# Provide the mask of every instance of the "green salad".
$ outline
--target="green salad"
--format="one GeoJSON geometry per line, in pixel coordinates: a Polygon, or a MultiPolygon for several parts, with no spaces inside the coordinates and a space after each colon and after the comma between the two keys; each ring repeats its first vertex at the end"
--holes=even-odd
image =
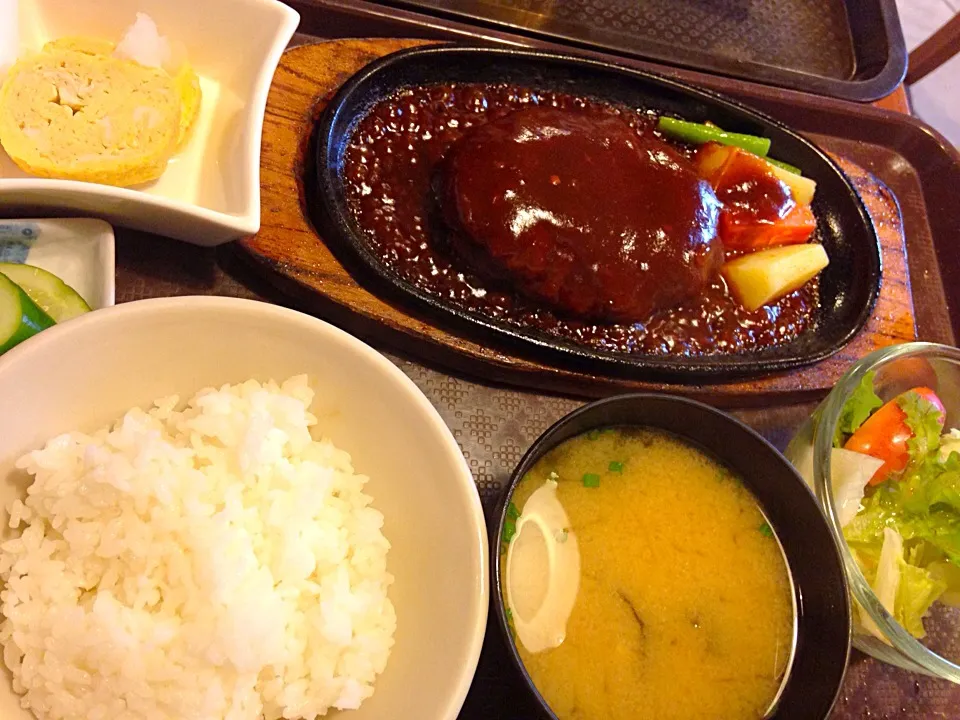
{"type": "MultiPolygon", "coordinates": [[[[874,375],[868,374],[844,406],[834,439],[834,448],[831,460],[835,504],[846,541],[873,590],[886,609],[917,639],[926,635],[922,620],[935,601],[960,606],[960,430],[944,431],[945,412],[943,404],[931,389],[918,386],[885,403],[874,393],[874,375]]],[[[861,610],[859,620],[864,629],[883,639],[873,620],[861,610]]]]}

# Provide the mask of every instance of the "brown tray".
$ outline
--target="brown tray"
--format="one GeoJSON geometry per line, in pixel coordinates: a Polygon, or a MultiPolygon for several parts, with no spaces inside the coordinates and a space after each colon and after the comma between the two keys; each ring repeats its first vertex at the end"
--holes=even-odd
{"type": "MultiPolygon", "coordinates": [[[[570,399],[496,387],[445,374],[392,353],[389,357],[415,382],[435,406],[458,441],[475,478],[486,511],[491,511],[501,494],[502,487],[523,454],[541,432],[581,403],[570,399]]],[[[238,262],[236,246],[227,245],[214,249],[197,247],[129,230],[117,229],[117,302],[127,302],[144,298],[183,295],[217,295],[242,297],[289,305],[290,301],[238,262]]],[[[960,720],[960,686],[901,671],[854,651],[833,720],[862,720],[866,718],[960,720]]],[[[493,625],[489,629],[476,677],[459,718],[463,720],[529,720],[534,719],[523,688],[511,673],[507,653],[499,638],[499,628],[493,625]]],[[[814,408],[815,403],[736,410],[733,414],[756,429],[781,449],[814,408]]],[[[929,266],[932,254],[921,260],[920,270],[935,278],[936,266],[929,266]]],[[[919,337],[929,340],[943,339],[929,333],[934,329],[925,327],[919,337]]]]}
{"type": "Polygon", "coordinates": [[[697,0],[455,0],[374,0],[380,4],[409,9],[430,16],[458,19],[531,37],[559,40],[565,44],[598,49],[615,55],[648,58],[664,64],[683,66],[774,85],[866,102],[888,95],[902,80],[907,66],[907,55],[894,0],[742,0],[708,3],[697,0]]]}
{"type": "MultiPolygon", "coordinates": [[[[960,158],[942,139],[919,122],[905,116],[697,74],[671,69],[666,73],[729,93],[781,118],[817,138],[832,138],[846,155],[876,174],[901,200],[920,339],[951,343],[953,338],[935,251],[943,250],[940,261],[948,278],[960,273],[960,254],[954,250],[960,216],[954,188],[960,187],[960,158]]],[[[573,400],[477,383],[442,373],[393,353],[390,358],[409,375],[433,403],[460,443],[486,507],[492,507],[513,467],[540,432],[580,403],[573,400]]],[[[124,302],[149,297],[199,294],[241,296],[289,305],[293,303],[239,261],[236,244],[210,250],[122,229],[117,232],[117,302],[124,302]]],[[[884,718],[960,720],[960,686],[905,672],[854,652],[833,720],[884,718]]],[[[404,36],[477,39],[477,31],[439,23],[420,24],[409,16],[353,0],[345,11],[343,2],[298,7],[304,15],[301,28],[318,36],[404,36]]],[[[460,717],[464,720],[509,720],[532,717],[519,684],[510,674],[504,649],[492,632],[482,652],[478,672],[460,717]]],[[[732,412],[782,449],[813,408],[814,403],[778,405],[732,412]]],[[[951,285],[957,292],[952,297],[960,301],[960,285],[951,285]]],[[[491,41],[504,40],[494,35],[482,34],[491,41]]],[[[651,68],[651,64],[630,61],[637,66],[651,68]]],[[[264,207],[264,219],[269,222],[269,210],[264,207]]]]}
{"type": "Polygon", "coordinates": [[[354,329],[364,328],[367,333],[421,358],[427,358],[453,370],[518,386],[589,396],[603,396],[619,391],[659,391],[690,396],[719,405],[751,405],[797,401],[826,394],[852,362],[877,347],[916,339],[912,296],[900,215],[891,193],[860,167],[841,158],[840,163],[856,185],[876,225],[880,239],[884,275],[880,296],[868,324],[849,344],[828,359],[792,372],[783,372],[722,383],[712,381],[699,384],[647,380],[642,376],[593,375],[566,365],[547,365],[532,355],[506,349],[502,343],[491,344],[469,332],[460,333],[403,304],[389,300],[350,273],[338,257],[337,248],[319,237],[306,209],[316,193],[311,130],[326,101],[347,78],[378,57],[425,42],[371,38],[367,40],[339,40],[293,48],[282,57],[267,104],[261,162],[261,203],[265,213],[259,234],[238,244],[253,266],[269,280],[308,309],[354,329]]]}

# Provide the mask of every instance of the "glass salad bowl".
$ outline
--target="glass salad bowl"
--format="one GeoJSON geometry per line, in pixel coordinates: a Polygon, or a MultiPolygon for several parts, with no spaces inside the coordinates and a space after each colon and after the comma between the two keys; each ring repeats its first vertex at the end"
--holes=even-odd
{"type": "Polygon", "coordinates": [[[786,455],[815,490],[841,551],[853,600],[854,646],[873,657],[903,668],[960,683],[960,483],[960,433],[953,428],[960,428],[960,349],[929,343],[909,343],[879,349],[852,365],[787,447],[786,455]]]}

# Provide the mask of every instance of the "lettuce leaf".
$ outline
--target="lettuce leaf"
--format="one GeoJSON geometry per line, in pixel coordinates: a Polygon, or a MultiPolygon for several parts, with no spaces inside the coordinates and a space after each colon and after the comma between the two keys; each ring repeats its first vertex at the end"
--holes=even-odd
{"type": "Polygon", "coordinates": [[[960,513],[960,454],[951,453],[946,460],[928,464],[935,468],[935,474],[926,481],[925,494],[925,500],[929,508],[939,505],[944,505],[960,513]]]}
{"type": "MultiPolygon", "coordinates": [[[[960,516],[950,508],[941,506],[929,512],[914,514],[903,510],[901,486],[889,481],[863,500],[863,509],[844,530],[844,534],[865,576],[885,605],[893,593],[893,614],[904,627],[916,637],[923,637],[922,619],[932,603],[941,598],[948,589],[956,587],[948,600],[960,602],[960,516]],[[894,555],[899,560],[895,569],[892,565],[894,555]],[[891,534],[897,537],[898,543],[892,543],[891,534]]],[[[860,618],[866,630],[879,637],[879,631],[869,619],[860,618]]]]}
{"type": "Polygon", "coordinates": [[[876,595],[888,612],[895,615],[896,608],[895,603],[898,592],[903,561],[903,538],[892,528],[886,527],[884,531],[883,540],[877,571],[873,586],[876,595]]]}
{"type": "Polygon", "coordinates": [[[931,574],[945,585],[945,590],[939,599],[943,603],[956,607],[960,607],[960,568],[948,561],[944,560],[939,560],[930,563],[926,568],[931,574]]]}
{"type": "Polygon", "coordinates": [[[899,505],[894,488],[888,484],[884,484],[861,501],[861,510],[843,530],[846,541],[851,545],[876,546],[878,551],[883,541],[883,530],[887,527],[896,527],[899,514],[899,505]]]}
{"type": "Polygon", "coordinates": [[[949,560],[955,564],[960,565],[960,520],[953,512],[936,512],[925,518],[912,518],[906,522],[900,523],[908,537],[925,541],[941,552],[949,560]]]}
{"type": "Polygon", "coordinates": [[[899,514],[880,504],[868,502],[868,506],[844,529],[845,538],[851,546],[864,548],[879,547],[883,541],[883,533],[886,528],[894,529],[906,540],[927,542],[931,547],[922,549],[922,555],[926,557],[943,557],[960,566],[960,519],[953,511],[939,511],[924,515],[899,514]]]}
{"type": "Polygon", "coordinates": [[[874,390],[874,380],[877,372],[868,372],[864,376],[858,386],[848,397],[840,414],[834,436],[834,447],[843,447],[848,436],[853,434],[870,416],[873,412],[882,406],[883,402],[874,390]]]}
{"type": "Polygon", "coordinates": [[[868,483],[878,469],[883,465],[883,461],[868,455],[840,448],[833,448],[831,452],[831,483],[837,516],[841,527],[848,525],[857,515],[868,483]]]}
{"type": "MultiPolygon", "coordinates": [[[[922,638],[926,634],[922,621],[932,604],[940,598],[949,585],[938,573],[916,566],[919,545],[908,549],[902,536],[890,527],[885,527],[882,534],[883,538],[878,556],[875,548],[858,552],[856,556],[878,599],[903,627],[915,637],[922,638]]],[[[861,609],[860,620],[864,629],[882,640],[886,640],[877,625],[868,614],[861,609]]]]}
{"type": "Polygon", "coordinates": [[[922,514],[940,510],[949,509],[960,512],[960,456],[953,452],[945,461],[936,456],[919,465],[908,467],[898,487],[901,503],[904,510],[916,514],[922,514]]]}
{"type": "MultiPolygon", "coordinates": [[[[883,533],[883,539],[875,575],[871,581],[871,585],[877,598],[886,610],[892,615],[896,616],[896,603],[900,582],[901,574],[900,569],[903,562],[903,540],[899,534],[890,527],[885,527],[883,533]]],[[[861,624],[866,631],[883,641],[888,642],[881,630],[866,610],[861,607],[860,618],[861,624]]]]}
{"type": "Polygon", "coordinates": [[[933,454],[925,462],[910,468],[900,481],[888,481],[877,487],[861,501],[861,511],[843,530],[848,543],[863,545],[881,545],[884,527],[895,528],[906,540],[922,540],[931,544],[960,567],[960,455],[952,454],[945,461],[933,454]]]}
{"type": "Polygon", "coordinates": [[[938,407],[916,392],[910,391],[900,395],[896,402],[904,412],[906,416],[904,421],[913,433],[913,437],[906,443],[911,456],[911,462],[924,462],[928,456],[939,448],[942,428],[942,415],[938,407]]]}
{"type": "Polygon", "coordinates": [[[960,453],[960,430],[956,429],[952,429],[940,437],[940,458],[945,461],[952,453],[960,453]]]}
{"type": "Polygon", "coordinates": [[[901,558],[899,564],[899,585],[896,591],[894,614],[899,623],[916,638],[922,638],[926,635],[922,620],[932,604],[944,594],[948,584],[927,570],[907,562],[901,558]]]}
{"type": "MultiPolygon", "coordinates": [[[[960,433],[953,432],[941,437],[943,417],[938,407],[917,393],[908,391],[896,400],[914,437],[907,441],[911,460],[900,477],[888,480],[875,488],[868,488],[857,515],[844,529],[844,535],[860,566],[881,602],[913,636],[921,638],[925,635],[922,619],[937,600],[960,605],[960,451],[960,433]]],[[[844,421],[849,423],[838,429],[847,432],[872,403],[865,390],[872,392],[872,377],[870,388],[861,382],[861,396],[844,421]]],[[[865,630],[880,637],[879,630],[866,613],[861,613],[861,624],[865,630]]]]}

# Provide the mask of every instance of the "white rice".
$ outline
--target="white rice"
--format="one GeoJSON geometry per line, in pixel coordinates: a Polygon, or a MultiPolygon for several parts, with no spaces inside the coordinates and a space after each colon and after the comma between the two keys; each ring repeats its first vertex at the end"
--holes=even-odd
{"type": "Polygon", "coordinates": [[[159,400],[149,412],[133,408],[115,426],[87,435],[76,431],[55,438],[17,463],[35,478],[25,501],[10,505],[11,526],[23,532],[0,546],[0,566],[3,657],[23,704],[43,720],[193,720],[316,717],[331,708],[355,708],[372,693],[375,677],[385,669],[397,622],[387,592],[393,578],[385,571],[389,544],[381,532],[383,518],[363,491],[367,477],[355,474],[348,454],[310,436],[312,391],[301,375],[278,385],[254,382],[202,391],[178,412],[178,397],[159,400]]]}

